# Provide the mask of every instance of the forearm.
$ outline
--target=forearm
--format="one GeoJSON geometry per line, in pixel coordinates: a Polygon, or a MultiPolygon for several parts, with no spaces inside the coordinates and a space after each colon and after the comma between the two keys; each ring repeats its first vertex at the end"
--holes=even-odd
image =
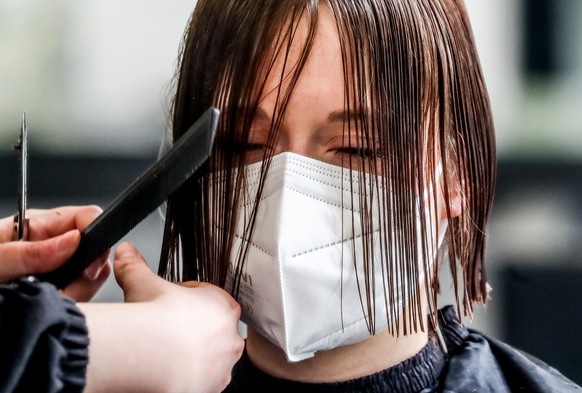
{"type": "Polygon", "coordinates": [[[160,335],[156,330],[156,316],[152,317],[152,303],[80,303],[79,307],[85,315],[90,338],[89,351],[89,361],[87,375],[87,384],[85,392],[89,393],[104,392],[112,393],[117,392],[162,392],[167,389],[168,377],[164,371],[163,365],[165,360],[159,349],[165,346],[159,339],[160,335]]]}
{"type": "Polygon", "coordinates": [[[126,303],[97,304],[93,303],[78,304],[85,316],[90,340],[86,392],[191,393],[208,393],[221,392],[230,380],[232,367],[242,354],[244,342],[237,332],[237,324],[240,314],[238,304],[223,290],[209,284],[191,282],[178,285],[170,283],[152,273],[141,255],[130,244],[121,244],[115,254],[115,266],[116,280],[123,289],[126,303]]]}

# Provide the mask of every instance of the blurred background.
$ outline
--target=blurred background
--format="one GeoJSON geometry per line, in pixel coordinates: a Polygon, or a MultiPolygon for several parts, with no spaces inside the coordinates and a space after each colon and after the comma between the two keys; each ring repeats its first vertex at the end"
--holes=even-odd
{"type": "MultiPolygon", "coordinates": [[[[491,98],[497,130],[499,171],[494,212],[489,231],[488,270],[492,291],[490,304],[477,310],[472,326],[511,343],[549,362],[578,383],[582,383],[582,248],[582,0],[466,0],[491,98]]],[[[29,206],[38,208],[69,204],[98,204],[105,208],[116,195],[156,159],[164,131],[180,40],[195,1],[113,0],[48,0],[0,0],[0,215],[5,216],[16,213],[17,154],[10,149],[17,139],[23,110],[28,114],[29,144],[29,206]]],[[[160,214],[153,214],[124,238],[135,243],[156,270],[163,226],[160,214]]],[[[121,301],[122,295],[111,277],[95,301],[121,301]]],[[[443,304],[452,301],[448,285],[444,284],[443,304]]]]}

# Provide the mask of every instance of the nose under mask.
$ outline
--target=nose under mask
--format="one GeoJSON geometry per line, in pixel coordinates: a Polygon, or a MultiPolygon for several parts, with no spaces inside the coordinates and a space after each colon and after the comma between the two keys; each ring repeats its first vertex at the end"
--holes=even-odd
{"type": "MultiPolygon", "coordinates": [[[[238,289],[238,297],[242,310],[242,320],[284,351],[289,361],[299,361],[313,356],[315,352],[355,343],[371,337],[371,322],[378,333],[396,321],[390,315],[400,315],[410,300],[403,296],[418,285],[423,285],[426,267],[432,268],[437,249],[446,231],[446,221],[430,226],[429,211],[420,211],[421,199],[427,200],[427,193],[418,198],[416,205],[417,240],[410,255],[418,254],[415,279],[403,272],[399,263],[393,263],[389,257],[403,258],[396,245],[403,234],[388,224],[383,209],[388,182],[374,176],[367,176],[363,184],[357,172],[291,153],[282,153],[272,158],[263,186],[256,212],[256,219],[251,237],[247,239],[244,229],[257,195],[262,163],[246,166],[246,197],[242,198],[231,257],[231,266],[235,265],[244,247],[248,247],[238,289]],[[422,260],[422,237],[428,240],[429,260],[422,260]],[[370,289],[370,308],[366,307],[366,280],[370,289]],[[362,224],[361,213],[363,209],[367,218],[362,224]],[[368,269],[364,268],[364,261],[372,261],[368,269]]],[[[227,290],[233,290],[233,276],[231,268],[227,280],[227,290]]]]}

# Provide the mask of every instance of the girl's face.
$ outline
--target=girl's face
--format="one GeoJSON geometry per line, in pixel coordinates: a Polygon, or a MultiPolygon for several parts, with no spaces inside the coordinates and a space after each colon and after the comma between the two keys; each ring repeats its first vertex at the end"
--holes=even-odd
{"type": "MultiPolygon", "coordinates": [[[[367,102],[356,102],[351,104],[352,109],[349,113],[345,110],[346,100],[343,65],[339,38],[336,25],[329,13],[323,10],[319,18],[317,31],[311,52],[293,90],[290,100],[284,114],[272,154],[276,155],[285,152],[291,152],[331,164],[359,169],[358,164],[363,149],[365,157],[369,148],[378,142],[365,142],[356,130],[362,128],[357,125],[362,111],[368,119],[373,115],[367,102]]],[[[287,59],[283,53],[276,60],[274,66],[267,79],[249,134],[246,156],[247,163],[254,163],[264,159],[274,113],[281,96],[285,94],[288,87],[294,64],[298,63],[307,28],[301,21],[287,59]]],[[[447,215],[439,183],[437,193],[436,213],[439,221],[447,215]]],[[[452,216],[460,214],[461,202],[460,197],[453,195],[449,202],[452,216]]]]}
{"type": "MultiPolygon", "coordinates": [[[[391,191],[380,194],[370,186],[368,195],[380,195],[388,222],[407,233],[396,244],[403,249],[416,242],[412,219],[418,199],[431,209],[431,222],[447,221],[453,225],[448,236],[453,276],[463,279],[466,310],[472,311],[472,303],[486,299],[483,259],[485,226],[489,215],[495,170],[493,128],[485,89],[464,11],[458,2],[413,2],[375,0],[359,2],[330,1],[320,2],[272,2],[265,8],[257,2],[218,1],[199,1],[184,43],[173,110],[174,139],[178,139],[199,114],[211,104],[222,110],[214,151],[205,170],[205,174],[226,173],[224,183],[199,182],[171,200],[164,243],[169,262],[159,272],[169,278],[201,279],[223,285],[233,240],[238,206],[247,185],[244,168],[245,163],[261,162],[259,188],[263,186],[270,169],[269,158],[284,152],[290,152],[323,162],[354,170],[356,181],[382,182],[391,191]],[[225,233],[214,231],[214,222],[220,222],[225,233]],[[181,246],[186,262],[178,261],[181,246]]],[[[251,213],[247,230],[252,233],[255,216],[251,213]]]]}

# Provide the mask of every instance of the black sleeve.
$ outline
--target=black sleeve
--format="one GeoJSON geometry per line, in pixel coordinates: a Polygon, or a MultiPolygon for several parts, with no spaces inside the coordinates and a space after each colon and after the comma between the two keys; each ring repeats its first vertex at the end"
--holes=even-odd
{"type": "Polygon", "coordinates": [[[73,301],[59,294],[53,285],[32,280],[23,279],[7,285],[0,285],[0,393],[34,393],[82,392],[85,385],[85,378],[88,359],[88,335],[84,317],[73,301]]]}

